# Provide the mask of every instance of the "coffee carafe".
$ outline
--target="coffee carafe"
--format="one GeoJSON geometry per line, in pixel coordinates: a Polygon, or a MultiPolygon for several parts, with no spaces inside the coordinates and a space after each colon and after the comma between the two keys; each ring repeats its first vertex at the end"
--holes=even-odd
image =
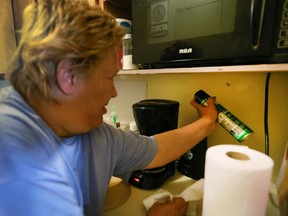
{"type": "MultiPolygon", "coordinates": [[[[139,131],[143,135],[150,136],[177,128],[178,122],[179,102],[171,100],[157,99],[147,99],[136,103],[132,105],[134,118],[139,131]]],[[[154,189],[160,187],[167,179],[175,174],[175,161],[173,161],[163,166],[151,169],[138,170],[133,172],[129,180],[130,184],[139,188],[146,189],[154,189]]]]}

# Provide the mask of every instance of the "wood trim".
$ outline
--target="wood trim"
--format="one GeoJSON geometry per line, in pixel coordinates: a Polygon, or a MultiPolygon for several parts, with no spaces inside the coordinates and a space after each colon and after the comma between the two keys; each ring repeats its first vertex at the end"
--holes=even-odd
{"type": "MultiPolygon", "coordinates": [[[[16,32],[21,29],[23,21],[23,13],[26,6],[31,3],[34,2],[34,0],[11,0],[12,7],[13,11],[13,17],[15,33],[16,40],[16,44],[18,45],[20,37],[20,35],[16,32]]],[[[36,0],[35,1],[36,2],[36,0]]]]}
{"type": "Polygon", "coordinates": [[[104,0],[96,0],[96,3],[104,10],[105,10],[104,5],[104,0]]]}
{"type": "Polygon", "coordinates": [[[96,5],[98,1],[96,0],[88,0],[89,4],[92,5],[96,5]]]}
{"type": "Polygon", "coordinates": [[[14,31],[13,16],[11,2],[7,0],[3,1],[1,1],[0,12],[1,16],[0,23],[0,30],[1,28],[0,35],[0,48],[1,46],[0,53],[0,73],[5,73],[8,69],[8,63],[9,63],[14,51],[16,48],[16,43],[14,31]]]}

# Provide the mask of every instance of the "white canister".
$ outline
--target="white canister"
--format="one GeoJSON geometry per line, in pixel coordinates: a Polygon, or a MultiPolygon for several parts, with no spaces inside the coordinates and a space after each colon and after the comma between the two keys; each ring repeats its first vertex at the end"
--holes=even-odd
{"type": "Polygon", "coordinates": [[[132,55],[132,38],[131,34],[126,34],[123,39],[123,46],[122,50],[123,54],[122,59],[122,69],[125,70],[137,69],[137,65],[133,64],[132,55]]]}

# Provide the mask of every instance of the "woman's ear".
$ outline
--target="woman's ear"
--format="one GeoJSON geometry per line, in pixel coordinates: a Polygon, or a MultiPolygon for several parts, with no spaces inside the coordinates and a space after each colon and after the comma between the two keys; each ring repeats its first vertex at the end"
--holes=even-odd
{"type": "Polygon", "coordinates": [[[58,86],[60,91],[64,94],[70,94],[74,92],[75,88],[75,75],[73,72],[71,65],[71,61],[67,60],[63,60],[61,61],[60,61],[57,67],[56,76],[58,86]]]}

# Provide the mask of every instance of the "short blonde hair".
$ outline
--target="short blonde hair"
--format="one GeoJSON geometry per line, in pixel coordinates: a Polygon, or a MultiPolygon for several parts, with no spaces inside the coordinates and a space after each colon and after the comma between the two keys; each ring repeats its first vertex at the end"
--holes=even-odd
{"type": "Polygon", "coordinates": [[[55,84],[56,71],[58,63],[64,59],[70,60],[77,72],[84,76],[88,75],[92,64],[97,64],[103,57],[103,53],[119,44],[125,32],[125,30],[120,26],[112,15],[104,11],[98,6],[92,6],[85,0],[42,0],[37,3],[33,3],[26,7],[23,18],[24,22],[21,31],[21,39],[19,45],[15,54],[14,61],[8,74],[8,79],[14,88],[26,97],[29,97],[33,91],[48,100],[52,99],[51,93],[51,89],[55,84]]]}

